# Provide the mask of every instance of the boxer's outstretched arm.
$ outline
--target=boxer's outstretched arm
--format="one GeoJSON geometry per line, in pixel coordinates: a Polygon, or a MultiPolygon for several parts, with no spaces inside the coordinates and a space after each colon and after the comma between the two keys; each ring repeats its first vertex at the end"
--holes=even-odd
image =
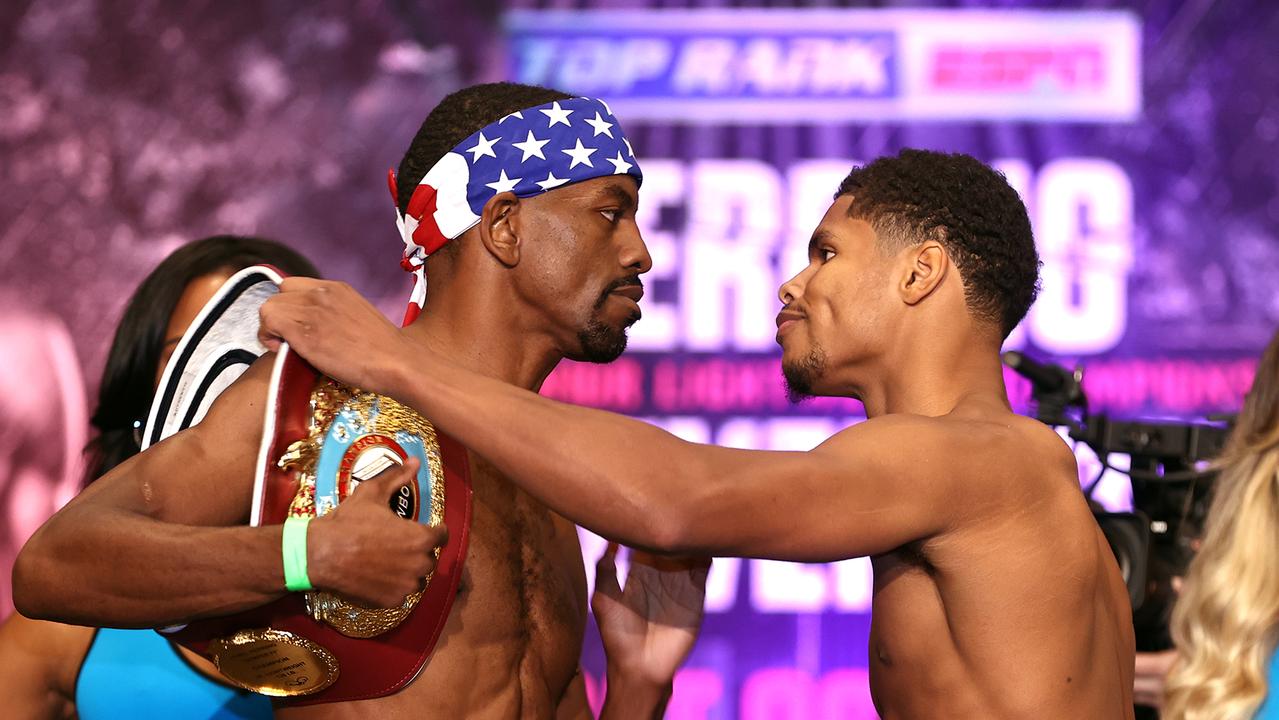
{"type": "Polygon", "coordinates": [[[984,445],[943,420],[908,416],[883,417],[849,428],[811,452],[774,452],[739,450],[688,443],[656,427],[620,415],[567,405],[467,371],[430,352],[387,322],[375,308],[344,284],[291,278],[262,309],[261,337],[270,344],[282,338],[320,370],[352,384],[394,396],[412,406],[559,513],[601,535],[643,548],[694,555],[739,555],[803,561],[820,561],[879,553],[940,532],[969,509],[989,502],[988,492],[1005,492],[997,482],[968,483],[960,468],[994,467],[986,461],[995,453],[1007,456],[998,427],[983,435],[984,445]],[[350,347],[365,348],[357,358],[350,347]]]}
{"type": "Polygon", "coordinates": [[[961,467],[989,467],[973,442],[945,427],[941,420],[919,417],[884,417],[853,426],[809,452],[753,451],[690,443],[652,425],[619,415],[560,403],[468,372],[446,362],[412,363],[396,363],[398,377],[390,392],[428,417],[556,511],[599,534],[632,545],[678,554],[759,557],[798,561],[823,561],[880,553],[936,534],[990,491],[991,483],[966,484],[961,467]]]}

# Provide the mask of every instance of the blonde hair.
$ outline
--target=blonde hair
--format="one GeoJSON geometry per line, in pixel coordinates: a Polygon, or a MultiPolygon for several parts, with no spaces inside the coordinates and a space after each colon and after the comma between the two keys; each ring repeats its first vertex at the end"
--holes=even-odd
{"type": "Polygon", "coordinates": [[[1266,669],[1279,637],[1279,333],[1265,351],[1236,426],[1218,465],[1220,472],[1213,493],[1202,546],[1189,567],[1182,592],[1172,614],[1172,637],[1180,655],[1168,678],[1166,702],[1161,717],[1179,720],[1246,720],[1252,718],[1267,695],[1266,669]]]}

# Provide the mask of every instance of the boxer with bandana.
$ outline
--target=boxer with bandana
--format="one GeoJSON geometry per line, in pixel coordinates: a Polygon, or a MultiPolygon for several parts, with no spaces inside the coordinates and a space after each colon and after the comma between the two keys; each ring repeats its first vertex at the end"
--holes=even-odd
{"type": "MultiPolygon", "coordinates": [[[[623,352],[627,329],[639,316],[640,278],[652,264],[634,219],[642,175],[620,125],[604,102],[527,86],[503,83],[467,88],[446,98],[429,114],[392,179],[406,268],[418,275],[404,334],[490,378],[535,391],[562,358],[607,363],[623,352]]],[[[89,624],[152,627],[238,612],[270,601],[284,594],[280,526],[246,527],[271,358],[261,359],[216,401],[204,421],[123,464],[58,513],[27,545],[15,571],[16,604],[28,616],[89,624]]],[[[399,693],[369,700],[282,709],[281,717],[551,718],[591,716],[578,664],[586,622],[586,580],[575,526],[517,488],[482,457],[471,452],[472,516],[465,570],[442,635],[421,674],[399,693]]],[[[600,563],[594,606],[610,664],[605,716],[651,716],[662,711],[675,670],[691,648],[700,620],[706,565],[633,562],[625,592],[617,588],[610,552],[600,563]]],[[[311,584],[371,606],[397,606],[433,567],[432,549],[447,541],[445,530],[394,519],[385,500],[413,469],[411,465],[365,482],[338,509],[312,522],[306,543],[311,584]]]]}

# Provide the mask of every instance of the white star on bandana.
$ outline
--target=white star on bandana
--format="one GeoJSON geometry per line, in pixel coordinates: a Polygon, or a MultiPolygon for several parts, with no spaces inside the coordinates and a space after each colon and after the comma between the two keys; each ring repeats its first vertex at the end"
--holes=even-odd
{"type": "Polygon", "coordinates": [[[570,125],[568,118],[573,112],[572,110],[562,110],[558,102],[554,102],[551,109],[539,110],[550,119],[549,126],[553,126],[561,123],[566,126],[570,125]]]}
{"type": "Polygon", "coordinates": [[[611,129],[613,125],[602,118],[599,112],[596,112],[594,119],[586,119],[584,122],[592,126],[594,130],[593,136],[604,134],[611,138],[613,137],[611,129]]]}
{"type": "Polygon", "coordinates": [[[583,146],[580,138],[576,138],[576,144],[575,148],[564,149],[561,151],[572,158],[572,162],[569,167],[570,170],[580,164],[584,164],[590,167],[594,167],[590,159],[591,154],[598,150],[595,148],[586,148],[583,146]]]}
{"type": "Polygon", "coordinates": [[[517,184],[523,179],[521,178],[509,178],[504,168],[500,174],[500,179],[492,183],[487,183],[486,186],[492,189],[496,193],[508,192],[514,189],[517,184]]]}
{"type": "Polygon", "coordinates": [[[535,183],[544,191],[552,189],[568,182],[568,178],[559,178],[555,177],[553,172],[550,172],[546,180],[535,183]]]}
{"type": "Polygon", "coordinates": [[[534,136],[533,132],[530,129],[526,140],[521,142],[512,143],[513,146],[519,149],[524,153],[521,162],[529,160],[529,158],[534,157],[544,160],[546,159],[542,151],[542,147],[548,143],[550,139],[540,140],[534,136]]]}
{"type": "Polygon", "coordinates": [[[481,131],[476,145],[465,151],[472,153],[472,163],[476,162],[481,157],[485,156],[497,158],[493,150],[493,145],[500,141],[501,137],[491,140],[487,140],[481,131]]]}
{"type": "Polygon", "coordinates": [[[606,160],[614,165],[614,174],[624,174],[628,172],[633,165],[624,160],[620,151],[617,154],[616,158],[607,158],[606,160]]]}

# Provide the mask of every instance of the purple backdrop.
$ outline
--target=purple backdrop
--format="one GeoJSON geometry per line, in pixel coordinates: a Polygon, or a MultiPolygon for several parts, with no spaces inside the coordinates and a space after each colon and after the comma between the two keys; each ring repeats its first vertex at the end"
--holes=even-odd
{"type": "MultiPolygon", "coordinates": [[[[31,530],[73,492],[86,411],[112,328],[130,291],[159,258],[184,241],[216,232],[254,232],[291,242],[396,315],[408,291],[383,180],[430,107],[446,92],[468,82],[508,77],[603,96],[626,125],[646,173],[641,218],[655,260],[645,312],[626,357],[607,367],[567,365],[547,384],[548,395],[648,418],[688,438],[739,446],[805,449],[860,416],[855,402],[785,403],[771,340],[776,286],[800,266],[800,250],[836,183],[852,163],[909,146],[969,152],[1002,168],[1028,202],[1045,262],[1044,295],[1008,346],[1085,365],[1092,406],[1124,416],[1190,417],[1237,408],[1261,347],[1279,323],[1279,201],[1274,160],[1279,134],[1279,67],[1270,61],[1279,18],[1262,0],[1223,3],[1010,2],[979,4],[874,3],[849,12],[824,3],[676,2],[362,3],[254,4],[15,0],[0,10],[0,293],[7,310],[0,329],[0,567],[31,530]]],[[[874,717],[864,687],[870,575],[864,559],[820,567],[724,559],[713,570],[704,636],[678,685],[672,718],[874,717]]],[[[1128,502],[1122,475],[1106,478],[1100,493],[1112,507],[1128,502]]],[[[1022,408],[1029,388],[1012,377],[1009,392],[1022,408]]],[[[585,662],[597,674],[601,657],[590,637],[585,662]]],[[[9,607],[7,578],[0,585],[0,615],[9,607]]],[[[585,552],[592,561],[600,542],[586,535],[585,552]]],[[[1097,461],[1084,453],[1080,471],[1094,473],[1097,461]]]]}

